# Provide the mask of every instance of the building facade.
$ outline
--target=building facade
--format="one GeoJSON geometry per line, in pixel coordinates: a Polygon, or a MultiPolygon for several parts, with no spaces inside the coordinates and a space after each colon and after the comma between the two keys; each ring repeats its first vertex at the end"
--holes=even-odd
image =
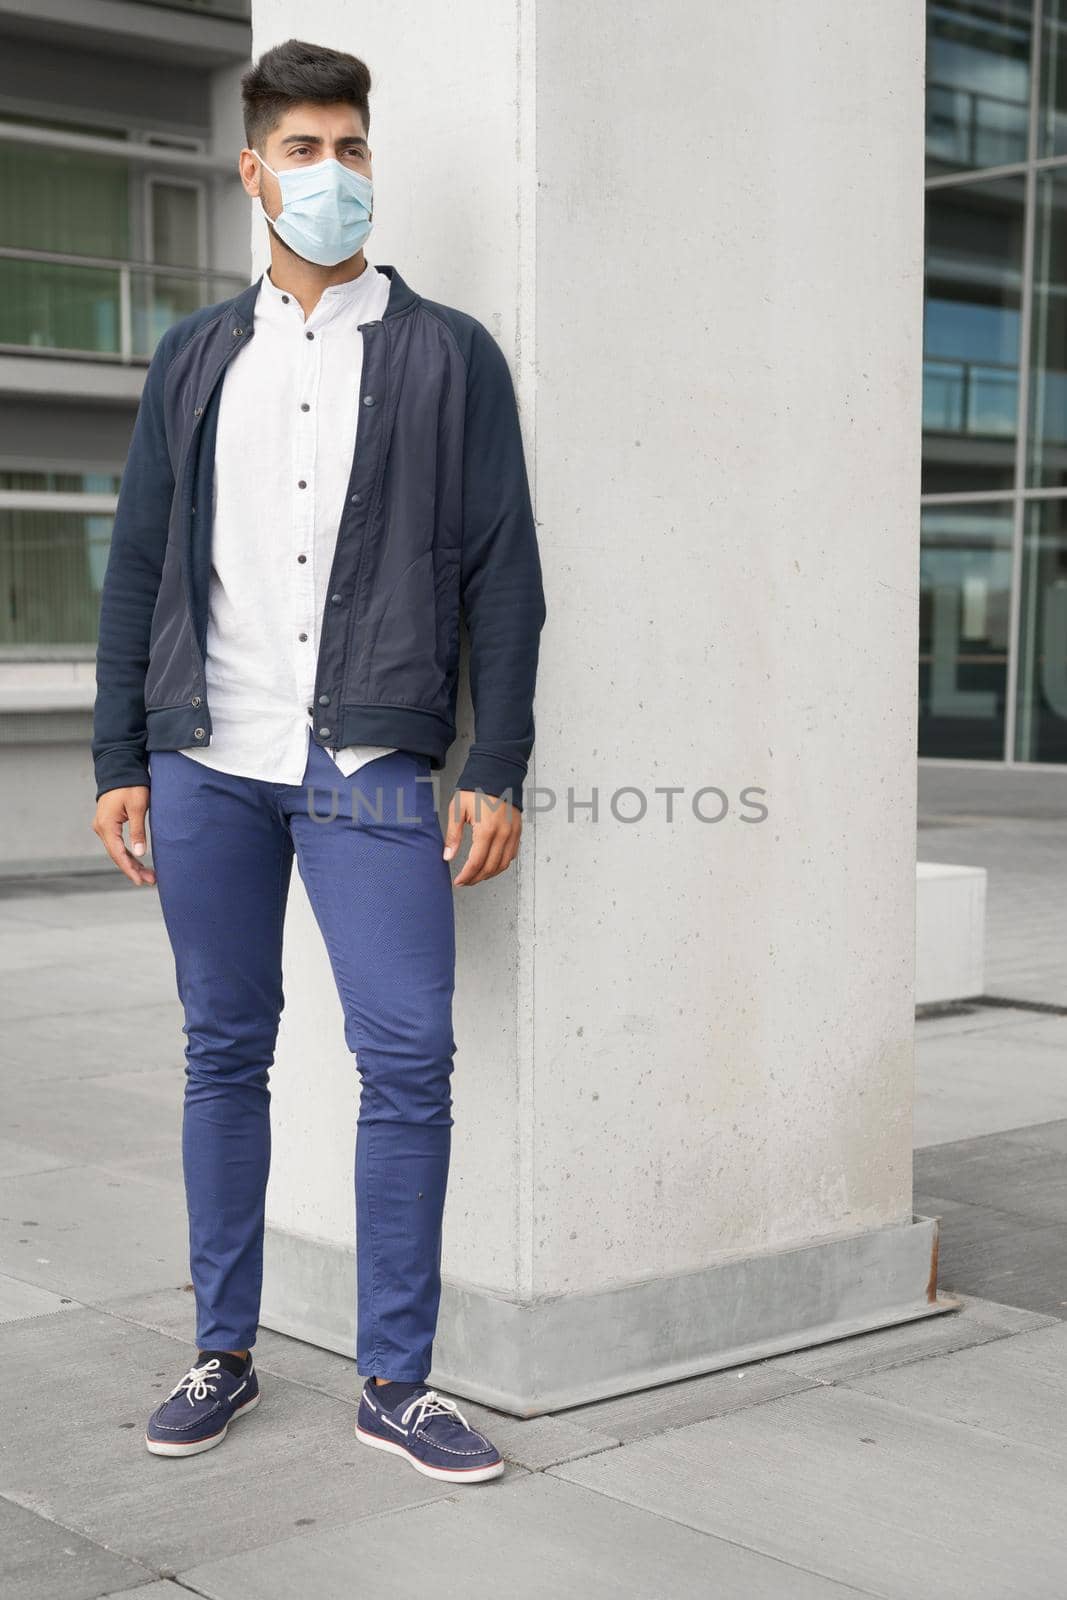
{"type": "Polygon", "coordinates": [[[0,867],[10,870],[100,862],[100,849],[90,830],[94,791],[89,753],[97,613],[116,496],[148,359],[164,329],[191,310],[234,293],[249,280],[250,235],[234,157],[243,144],[238,80],[251,56],[247,0],[201,0],[200,5],[128,0],[0,0],[0,718],[0,799],[5,821],[0,867]]]}
{"type": "MultiPolygon", "coordinates": [[[[248,0],[0,0],[0,799],[7,821],[0,870],[97,862],[88,750],[97,608],[117,489],[147,361],[163,328],[196,306],[222,298],[249,280],[249,232],[233,158],[242,143],[238,80],[251,55],[248,0]]],[[[1067,767],[1067,382],[1062,354],[1067,288],[1067,0],[931,0],[927,13],[927,173],[918,753],[925,763],[959,762],[1037,770],[1067,767]]]]}
{"type": "Polygon", "coordinates": [[[1067,764],[1067,156],[1067,4],[1062,0],[933,0],[928,9],[926,271],[919,750],[921,757],[1047,769],[1067,764]]]}

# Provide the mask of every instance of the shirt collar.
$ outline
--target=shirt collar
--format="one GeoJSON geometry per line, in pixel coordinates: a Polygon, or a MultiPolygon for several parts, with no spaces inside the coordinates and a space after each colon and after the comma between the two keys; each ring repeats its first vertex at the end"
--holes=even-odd
{"type": "Polygon", "coordinates": [[[302,308],[296,298],[279,288],[271,278],[269,265],[262,275],[261,293],[256,308],[257,315],[266,314],[271,322],[298,323],[301,328],[318,329],[334,319],[337,315],[360,310],[367,300],[371,288],[381,277],[372,263],[367,262],[363,271],[357,278],[326,287],[310,316],[305,320],[302,308]]]}

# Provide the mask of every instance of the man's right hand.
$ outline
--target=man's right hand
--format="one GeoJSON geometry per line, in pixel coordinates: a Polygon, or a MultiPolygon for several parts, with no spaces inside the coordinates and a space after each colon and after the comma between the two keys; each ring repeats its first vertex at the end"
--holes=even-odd
{"type": "Polygon", "coordinates": [[[156,884],[156,873],[136,859],[145,854],[146,844],[145,820],[148,811],[150,790],[147,786],[133,786],[106,791],[99,797],[93,828],[116,865],[137,886],[156,884]],[[129,849],[124,841],[123,827],[129,823],[129,849]]]}

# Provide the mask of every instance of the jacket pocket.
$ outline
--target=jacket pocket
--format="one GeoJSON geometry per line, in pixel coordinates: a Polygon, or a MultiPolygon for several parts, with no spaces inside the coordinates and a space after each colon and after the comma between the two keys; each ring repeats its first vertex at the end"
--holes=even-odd
{"type": "Polygon", "coordinates": [[[431,708],[441,695],[443,676],[438,660],[434,562],[433,550],[426,550],[406,567],[390,591],[379,617],[370,646],[370,688],[374,699],[382,702],[431,708]]]}

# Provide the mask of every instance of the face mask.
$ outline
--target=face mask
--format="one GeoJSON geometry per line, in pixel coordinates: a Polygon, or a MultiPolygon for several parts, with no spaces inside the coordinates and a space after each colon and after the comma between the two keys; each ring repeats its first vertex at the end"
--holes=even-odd
{"type": "Polygon", "coordinates": [[[268,220],[280,237],[303,259],[325,266],[335,265],[356,254],[370,233],[373,203],[373,187],[370,179],[346,168],[331,157],[309,166],[277,172],[253,149],[259,161],[279,180],[283,208],[275,218],[268,220]]]}

